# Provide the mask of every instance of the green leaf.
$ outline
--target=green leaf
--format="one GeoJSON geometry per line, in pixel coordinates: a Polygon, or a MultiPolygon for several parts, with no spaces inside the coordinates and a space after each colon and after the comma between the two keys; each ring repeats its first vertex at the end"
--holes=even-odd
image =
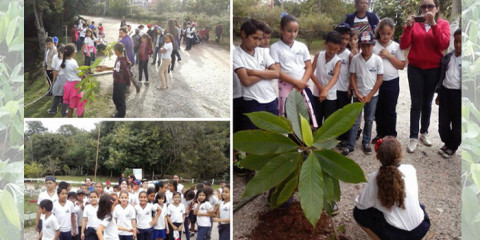
{"type": "Polygon", "coordinates": [[[15,227],[20,230],[20,218],[14,199],[9,191],[3,191],[1,195],[1,203],[2,209],[5,215],[9,221],[11,225],[15,227]]]}
{"type": "Polygon", "coordinates": [[[319,143],[336,138],[342,134],[346,132],[352,127],[355,122],[357,117],[361,112],[365,103],[353,103],[347,105],[341,109],[338,110],[328,117],[323,124],[315,133],[314,137],[314,141],[319,143]]]}
{"type": "Polygon", "coordinates": [[[91,69],[94,70],[100,63],[103,59],[101,58],[97,58],[91,65],[91,69]]]}
{"type": "Polygon", "coordinates": [[[332,149],[338,145],[339,141],[335,139],[330,139],[330,140],[315,142],[314,141],[313,146],[320,150],[325,149],[332,149]]]}
{"type": "Polygon", "coordinates": [[[244,159],[239,162],[240,164],[240,166],[247,168],[251,170],[259,170],[269,161],[279,155],[277,154],[264,155],[260,155],[248,154],[244,159]]]}
{"type": "Polygon", "coordinates": [[[324,171],[334,178],[338,179],[344,182],[355,183],[366,182],[366,179],[362,170],[358,164],[352,160],[346,157],[335,151],[331,150],[322,150],[320,151],[315,151],[314,154],[319,161],[324,171]]]}
{"type": "Polygon", "coordinates": [[[233,140],[234,149],[248,153],[259,155],[271,154],[287,152],[294,151],[298,149],[298,145],[289,138],[279,134],[274,133],[266,132],[262,130],[244,130],[246,131],[241,131],[234,134],[234,142],[233,140]]]}
{"type": "Polygon", "coordinates": [[[303,140],[306,145],[310,147],[313,143],[313,139],[312,132],[309,122],[302,116],[300,116],[301,121],[301,125],[303,140]]]}
{"type": "Polygon", "coordinates": [[[271,202],[271,208],[276,208],[280,206],[280,205],[284,203],[292,197],[298,185],[298,171],[297,173],[298,168],[292,172],[292,173],[284,182],[284,183],[277,187],[276,191],[272,197],[271,202]],[[275,199],[272,199],[274,195],[275,199]]]}
{"type": "Polygon", "coordinates": [[[480,187],[480,164],[476,163],[474,165],[473,163],[470,167],[472,178],[475,184],[479,189],[480,187]]]}
{"type": "Polygon", "coordinates": [[[6,37],[5,41],[6,41],[7,46],[9,46],[11,42],[16,31],[18,21],[18,17],[13,18],[15,19],[10,20],[6,37]]]}
{"type": "Polygon", "coordinates": [[[89,66],[80,66],[82,67],[79,67],[76,69],[81,71],[84,70],[87,70],[91,67],[89,66]]]}
{"type": "Polygon", "coordinates": [[[259,128],[265,130],[281,134],[286,134],[291,133],[293,132],[292,127],[289,121],[283,117],[280,117],[268,112],[262,111],[261,112],[257,112],[249,113],[246,114],[252,122],[254,124],[259,128]]]}
{"type": "Polygon", "coordinates": [[[341,191],[339,181],[338,179],[332,178],[332,180],[334,187],[334,201],[340,201],[341,191]]]}
{"type": "Polygon", "coordinates": [[[295,134],[299,139],[303,141],[303,138],[301,130],[300,119],[299,115],[305,116],[304,117],[308,120],[310,120],[310,115],[309,117],[307,106],[303,98],[303,97],[298,91],[294,90],[288,96],[285,105],[285,110],[287,118],[290,120],[295,134]]]}
{"type": "Polygon", "coordinates": [[[306,217],[315,229],[316,224],[320,217],[323,209],[323,181],[322,170],[320,165],[314,154],[310,154],[307,159],[303,164],[300,172],[299,191],[300,203],[306,217]]]}
{"type": "Polygon", "coordinates": [[[243,196],[244,198],[254,196],[259,194],[265,191],[270,189],[279,184],[291,174],[295,170],[299,163],[301,157],[301,153],[297,152],[291,152],[282,154],[270,160],[248,183],[245,189],[243,196]]]}

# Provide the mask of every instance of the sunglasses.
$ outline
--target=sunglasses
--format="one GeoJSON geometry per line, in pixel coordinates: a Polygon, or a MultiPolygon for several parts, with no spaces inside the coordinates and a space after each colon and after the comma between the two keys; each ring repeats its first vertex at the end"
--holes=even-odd
{"type": "Polygon", "coordinates": [[[436,7],[434,4],[427,4],[425,5],[421,5],[421,7],[419,7],[423,10],[426,10],[428,8],[430,10],[431,10],[436,7]]]}

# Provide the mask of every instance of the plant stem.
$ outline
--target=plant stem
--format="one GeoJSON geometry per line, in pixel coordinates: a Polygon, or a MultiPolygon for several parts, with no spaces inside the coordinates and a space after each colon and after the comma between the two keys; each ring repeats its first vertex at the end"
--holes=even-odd
{"type": "Polygon", "coordinates": [[[332,217],[330,216],[328,216],[330,219],[333,232],[334,239],[337,240],[338,240],[338,237],[336,231],[335,225],[332,217]]]}

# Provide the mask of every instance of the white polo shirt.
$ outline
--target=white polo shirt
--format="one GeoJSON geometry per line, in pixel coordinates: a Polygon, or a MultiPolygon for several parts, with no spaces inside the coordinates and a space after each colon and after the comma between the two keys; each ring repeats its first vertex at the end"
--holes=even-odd
{"type": "MultiPolygon", "coordinates": [[[[315,75],[320,83],[323,87],[327,86],[330,81],[333,77],[336,64],[342,60],[336,55],[331,58],[327,63],[326,60],[326,51],[321,51],[318,55],[316,67],[315,71],[315,75]]],[[[337,98],[336,88],[336,84],[334,84],[331,89],[327,93],[327,100],[336,100],[337,98]]],[[[319,90],[316,85],[314,87],[313,95],[317,97],[319,96],[319,90]]]]}
{"type": "Polygon", "coordinates": [[[450,89],[461,89],[461,56],[456,57],[453,53],[450,59],[446,73],[445,78],[442,84],[445,88],[450,89]]]}
{"type": "MultiPolygon", "coordinates": [[[[122,204],[120,204],[116,206],[112,215],[113,215],[114,219],[116,219],[117,223],[118,226],[122,226],[128,229],[133,229],[132,220],[136,219],[136,213],[134,208],[132,205],[128,204],[125,208],[120,205],[122,204]]],[[[119,235],[126,236],[132,236],[133,234],[132,232],[124,231],[119,231],[119,235]]]]}
{"type": "Polygon", "coordinates": [[[342,53],[338,53],[337,56],[341,59],[342,63],[340,70],[340,72],[336,85],[337,91],[344,91],[344,92],[348,90],[348,88],[350,80],[350,73],[349,71],[350,59],[349,59],[351,52],[349,49],[345,49],[342,53]]]}
{"type": "Polygon", "coordinates": [[[286,44],[281,40],[279,40],[270,47],[270,54],[275,62],[275,63],[279,63],[281,67],[281,71],[294,78],[298,80],[301,80],[305,72],[305,61],[311,61],[309,50],[305,44],[295,40],[291,47],[286,44]]]}
{"type": "MultiPolygon", "coordinates": [[[[274,60],[271,57],[265,49],[259,47],[255,48],[253,55],[250,55],[239,46],[234,49],[233,54],[233,62],[234,78],[242,84],[236,72],[237,69],[258,70],[264,70],[275,64],[274,60]]],[[[274,80],[261,80],[249,86],[242,85],[243,91],[243,96],[245,100],[255,100],[261,103],[269,103],[275,100],[277,97],[275,90],[274,80]]]]}
{"type": "MultiPolygon", "coordinates": [[[[157,221],[155,227],[154,225],[154,229],[158,230],[165,229],[166,227],[165,218],[167,210],[167,204],[165,203],[161,206],[157,203],[155,204],[154,205],[155,209],[156,209],[160,208],[160,215],[157,221]]],[[[158,214],[158,211],[157,212],[158,214]]]]}
{"type": "MultiPolygon", "coordinates": [[[[365,96],[369,94],[373,88],[375,84],[377,79],[377,75],[383,75],[383,64],[382,60],[378,55],[374,54],[366,61],[361,54],[356,54],[352,59],[350,67],[350,73],[356,73],[356,84],[359,94],[365,96]]],[[[378,90],[374,95],[374,96],[378,96],[378,90]]]]}
{"type": "Polygon", "coordinates": [[[220,204],[219,208],[220,214],[220,218],[223,219],[230,219],[230,213],[232,206],[232,205],[231,201],[230,201],[226,203],[223,201],[221,201],[220,204]]]}
{"type": "MultiPolygon", "coordinates": [[[[197,225],[200,227],[211,227],[210,217],[208,216],[197,216],[197,225]]],[[[212,205],[207,201],[201,204],[200,205],[197,214],[199,213],[206,214],[210,211],[214,210],[213,209],[212,205]]],[[[198,205],[198,203],[196,203],[193,208],[194,209],[196,209],[198,205]]]]}
{"type": "Polygon", "coordinates": [[[55,216],[56,217],[59,224],[60,230],[60,232],[70,232],[72,229],[72,222],[71,218],[72,214],[74,214],[75,211],[73,203],[71,201],[67,200],[65,204],[62,206],[59,201],[57,201],[53,204],[53,208],[52,212],[55,216]]]}
{"type": "Polygon", "coordinates": [[[55,239],[56,231],[59,230],[59,225],[55,215],[51,214],[49,217],[43,220],[44,221],[42,227],[42,240],[53,240],[55,239]]]}
{"type": "Polygon", "coordinates": [[[180,202],[178,206],[176,206],[172,203],[173,204],[169,204],[167,209],[167,213],[173,223],[183,223],[183,214],[185,214],[186,213],[185,206],[181,203],[180,202]]]}
{"type": "MultiPolygon", "coordinates": [[[[393,41],[392,41],[385,47],[383,47],[377,40],[376,43],[373,48],[373,53],[377,55],[379,55],[381,50],[385,49],[391,53],[396,58],[401,61],[405,61],[404,51],[400,49],[400,48],[399,44],[393,41]]],[[[394,67],[390,60],[386,59],[382,59],[384,68],[383,81],[389,81],[399,77],[398,70],[398,69],[394,67]]]]}
{"type": "MultiPolygon", "coordinates": [[[[75,211],[77,227],[81,227],[82,226],[82,222],[84,209],[82,209],[78,204],[77,206],[78,200],[74,205],[74,211],[75,211]]],[[[80,234],[79,232],[78,234],[80,234]]]]}
{"type": "MultiPolygon", "coordinates": [[[[42,201],[46,199],[51,200],[53,204],[58,201],[58,195],[57,195],[55,190],[55,193],[53,195],[49,195],[47,191],[40,193],[37,201],[37,205],[40,205],[41,201],[42,201]]],[[[45,216],[44,214],[41,214],[40,217],[41,220],[44,220],[45,216]]]]}
{"type": "Polygon", "coordinates": [[[152,204],[148,203],[144,206],[146,207],[141,207],[140,204],[137,205],[133,208],[135,208],[137,223],[137,228],[142,229],[148,229],[152,227],[150,224],[151,223],[153,219],[152,217],[152,213],[156,212],[157,208],[152,204]]]}
{"type": "Polygon", "coordinates": [[[87,218],[87,223],[85,227],[85,229],[91,227],[97,230],[100,223],[100,221],[97,216],[98,206],[94,207],[90,204],[85,206],[83,214],[83,218],[87,218]]]}
{"type": "Polygon", "coordinates": [[[79,78],[78,73],[81,71],[76,69],[79,67],[77,62],[76,60],[72,58],[73,59],[66,59],[65,62],[65,68],[63,68],[64,73],[67,81],[80,81],[80,76],[79,78]]]}
{"type": "Polygon", "coordinates": [[[119,238],[119,231],[117,225],[114,220],[113,218],[108,219],[108,217],[107,217],[100,222],[100,223],[103,227],[104,225],[103,239],[106,240],[118,240],[119,238]]]}

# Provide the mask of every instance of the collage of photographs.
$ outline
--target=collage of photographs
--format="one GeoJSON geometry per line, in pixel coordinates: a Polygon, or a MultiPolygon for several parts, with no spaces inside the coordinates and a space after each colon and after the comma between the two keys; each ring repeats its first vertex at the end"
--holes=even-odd
{"type": "Polygon", "coordinates": [[[332,240],[480,240],[480,68],[480,2],[472,0],[0,0],[0,209],[0,240],[332,240]]]}

